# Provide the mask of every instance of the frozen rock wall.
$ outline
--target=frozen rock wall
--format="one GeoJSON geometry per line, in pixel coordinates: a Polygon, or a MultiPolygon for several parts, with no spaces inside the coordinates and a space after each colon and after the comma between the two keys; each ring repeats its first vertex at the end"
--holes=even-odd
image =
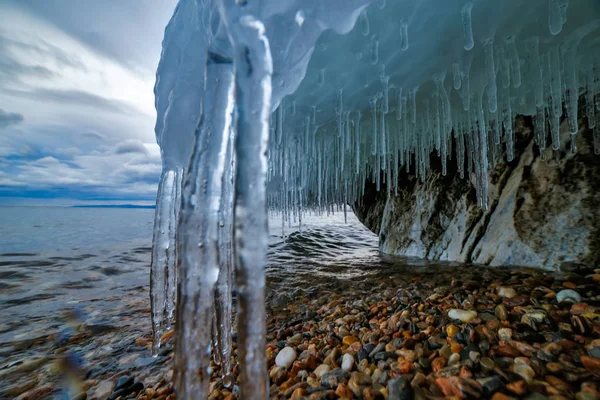
{"type": "Polygon", "coordinates": [[[561,141],[563,145],[559,151],[546,150],[546,161],[542,160],[534,139],[531,117],[518,117],[515,124],[516,132],[515,159],[511,162],[501,162],[489,171],[489,210],[483,211],[477,204],[474,186],[465,179],[460,179],[455,158],[448,165],[448,174],[442,177],[440,160],[436,155],[431,155],[432,169],[424,183],[404,171],[399,177],[398,194],[389,196],[386,190],[376,191],[375,184],[369,184],[364,196],[354,206],[358,218],[380,237],[380,251],[387,254],[492,265],[517,265],[556,269],[569,264],[597,265],[600,261],[600,160],[594,156],[593,139],[589,133],[584,120],[580,120],[580,135],[574,136],[577,152],[571,153],[567,121],[561,124],[561,141]]]}

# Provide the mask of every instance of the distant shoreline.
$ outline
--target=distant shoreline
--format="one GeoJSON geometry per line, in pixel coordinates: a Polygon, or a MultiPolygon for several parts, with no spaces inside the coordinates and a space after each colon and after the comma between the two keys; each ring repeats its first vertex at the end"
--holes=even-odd
{"type": "Polygon", "coordinates": [[[106,205],[74,205],[70,207],[75,208],[113,208],[142,209],[156,209],[155,205],[134,205],[130,204],[112,205],[104,204],[106,205]]]}

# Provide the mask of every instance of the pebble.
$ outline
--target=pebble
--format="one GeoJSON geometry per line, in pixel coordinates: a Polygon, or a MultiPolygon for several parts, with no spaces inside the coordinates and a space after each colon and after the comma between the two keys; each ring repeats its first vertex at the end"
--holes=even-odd
{"type": "Polygon", "coordinates": [[[448,365],[451,366],[459,363],[460,361],[460,354],[456,353],[454,353],[449,357],[448,361],[448,365]]]}
{"type": "Polygon", "coordinates": [[[276,357],[275,361],[276,365],[288,369],[296,359],[297,355],[296,351],[290,347],[285,347],[280,351],[276,357]]]}
{"type": "Polygon", "coordinates": [[[567,302],[576,303],[580,303],[582,299],[578,292],[574,290],[570,289],[566,289],[559,291],[556,295],[556,299],[558,303],[567,302]]]}
{"type": "Polygon", "coordinates": [[[477,317],[477,313],[475,311],[471,311],[455,309],[451,309],[448,313],[448,318],[453,319],[459,320],[462,322],[467,323],[477,317]]]}
{"type": "Polygon", "coordinates": [[[314,371],[315,376],[320,379],[322,376],[330,371],[330,366],[326,364],[322,364],[318,366],[314,371]]]}
{"type": "Polygon", "coordinates": [[[110,395],[112,393],[115,386],[114,382],[107,380],[105,380],[100,383],[95,389],[93,393],[92,397],[101,400],[106,400],[110,395]]]}
{"type": "Polygon", "coordinates": [[[502,304],[500,304],[496,306],[495,311],[495,316],[501,321],[506,321],[508,318],[508,313],[505,306],[502,304]]]}
{"type": "Polygon", "coordinates": [[[513,332],[512,329],[508,328],[500,328],[498,331],[498,338],[499,336],[500,340],[507,341],[511,340],[513,332]]]}
{"type": "Polygon", "coordinates": [[[527,383],[531,383],[533,379],[535,376],[535,372],[529,365],[523,364],[518,364],[520,365],[515,365],[514,370],[514,372],[522,377],[527,383]]]}
{"type": "Polygon", "coordinates": [[[398,377],[389,381],[387,386],[388,396],[388,400],[413,400],[413,391],[410,382],[402,377],[398,377]]]}
{"type": "Polygon", "coordinates": [[[342,370],[347,371],[351,371],[354,365],[354,357],[351,355],[347,353],[343,356],[342,360],[342,364],[341,366],[342,370]]]}
{"type": "Polygon", "coordinates": [[[517,294],[516,290],[512,288],[508,287],[499,287],[498,290],[498,295],[501,297],[508,298],[512,298],[516,296],[517,294]]]}

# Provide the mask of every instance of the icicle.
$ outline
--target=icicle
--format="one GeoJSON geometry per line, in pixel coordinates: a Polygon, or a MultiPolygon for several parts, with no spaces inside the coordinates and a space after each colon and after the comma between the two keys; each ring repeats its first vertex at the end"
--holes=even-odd
{"type": "Polygon", "coordinates": [[[383,76],[381,79],[382,84],[383,88],[383,95],[382,110],[383,114],[387,114],[389,111],[389,76],[383,76]]]}
{"type": "Polygon", "coordinates": [[[462,8],[461,11],[462,23],[464,39],[464,49],[468,51],[474,47],[474,43],[472,29],[471,13],[473,5],[471,2],[467,2],[462,8]]]}
{"type": "Polygon", "coordinates": [[[398,88],[397,89],[397,96],[396,115],[396,120],[399,121],[402,119],[402,87],[398,88]]]}
{"type": "Polygon", "coordinates": [[[176,220],[174,200],[175,196],[175,188],[176,172],[171,169],[163,171],[161,176],[158,191],[155,215],[155,222],[153,236],[153,244],[151,262],[151,307],[153,338],[152,353],[156,357],[161,344],[160,340],[165,326],[167,285],[167,273],[171,264],[175,265],[174,250],[171,246],[171,230],[175,231],[176,220]]]}
{"type": "Polygon", "coordinates": [[[576,57],[576,48],[574,46],[566,48],[563,54],[564,64],[565,72],[564,70],[565,104],[567,115],[567,120],[570,134],[573,135],[578,132],[578,101],[579,91],[577,78],[576,57]]]}
{"type": "Polygon", "coordinates": [[[356,169],[356,173],[359,173],[360,169],[361,162],[360,161],[360,147],[361,131],[360,127],[361,119],[361,113],[362,112],[358,111],[355,123],[356,130],[355,139],[355,155],[356,169]]]}
{"type": "Polygon", "coordinates": [[[385,170],[387,162],[386,161],[387,146],[386,143],[386,130],[385,115],[382,110],[379,114],[380,118],[380,133],[381,143],[380,147],[381,165],[381,170],[385,170]]]}
{"type": "Polygon", "coordinates": [[[368,36],[370,33],[370,29],[369,22],[367,14],[367,10],[366,9],[361,12],[359,19],[361,27],[361,31],[363,36],[368,36]]]}
{"type": "Polygon", "coordinates": [[[534,96],[536,107],[542,107],[544,104],[543,81],[542,70],[539,53],[539,37],[532,37],[526,42],[529,50],[531,54],[531,68],[533,76],[534,96]]]}
{"type": "Polygon", "coordinates": [[[496,112],[497,108],[497,95],[496,76],[494,60],[493,49],[493,39],[488,39],[484,42],[485,56],[485,61],[487,76],[487,83],[488,105],[490,112],[496,112]]]}
{"type": "Polygon", "coordinates": [[[213,295],[219,272],[219,262],[217,258],[217,248],[220,200],[225,158],[233,111],[233,64],[224,62],[221,56],[214,56],[208,59],[206,86],[204,98],[204,112],[201,125],[197,131],[197,136],[183,192],[181,214],[178,229],[179,242],[180,288],[175,331],[177,346],[174,360],[175,374],[175,386],[179,395],[183,397],[206,396],[210,377],[209,366],[211,339],[211,326],[213,319],[213,295]]]}
{"type": "Polygon", "coordinates": [[[538,147],[539,147],[542,160],[545,160],[546,142],[547,133],[546,122],[545,108],[542,106],[536,108],[536,118],[535,116],[536,121],[535,125],[537,141],[538,147]]]}
{"type": "Polygon", "coordinates": [[[550,85],[550,95],[549,99],[550,103],[550,129],[552,140],[552,148],[557,151],[560,147],[560,118],[562,114],[561,77],[559,47],[554,47],[550,50],[549,57],[550,85]]]}
{"type": "Polygon", "coordinates": [[[469,111],[470,107],[470,71],[473,57],[471,53],[470,53],[465,56],[465,63],[464,68],[462,74],[462,92],[461,97],[463,104],[463,111],[469,111]]]}
{"type": "Polygon", "coordinates": [[[586,113],[588,124],[588,129],[594,129],[596,126],[596,121],[594,99],[594,72],[591,68],[587,73],[586,98],[586,113]]]}
{"type": "Polygon", "coordinates": [[[510,34],[505,40],[508,49],[510,60],[510,64],[512,75],[513,87],[518,89],[521,85],[521,76],[520,61],[515,41],[515,36],[510,34]]]}
{"type": "Polygon", "coordinates": [[[560,9],[559,0],[548,0],[549,6],[549,15],[548,22],[549,30],[552,35],[557,35],[561,32],[563,23],[560,9]]]}
{"type": "Polygon", "coordinates": [[[379,43],[377,35],[373,35],[371,38],[371,61],[373,65],[377,64],[379,60],[379,43]]]}
{"type": "Polygon", "coordinates": [[[504,89],[503,102],[502,115],[504,128],[505,132],[505,137],[507,157],[507,161],[510,162],[514,159],[514,144],[513,121],[512,110],[510,102],[510,91],[509,87],[504,89]]]}
{"type": "Polygon", "coordinates": [[[406,20],[402,18],[400,25],[401,34],[401,38],[400,47],[402,51],[404,51],[408,50],[409,46],[408,31],[408,24],[406,20]]]}
{"type": "Polygon", "coordinates": [[[215,293],[215,320],[216,324],[215,347],[215,361],[220,366],[221,378],[229,377],[231,370],[232,333],[232,294],[233,286],[232,282],[233,276],[233,239],[234,177],[235,165],[234,130],[232,126],[229,134],[225,166],[223,176],[221,201],[219,215],[220,219],[218,237],[218,247],[219,273],[215,293]]]}
{"type": "Polygon", "coordinates": [[[567,11],[569,3],[569,0],[562,0],[560,6],[560,8],[561,22],[563,26],[567,21],[567,11]]]}
{"type": "Polygon", "coordinates": [[[455,62],[453,65],[453,86],[455,90],[459,90],[461,87],[461,82],[460,69],[459,64],[455,62]]]}
{"type": "Polygon", "coordinates": [[[376,156],[377,152],[377,148],[378,144],[377,143],[378,139],[377,130],[377,98],[378,97],[374,96],[369,99],[369,103],[371,108],[372,128],[372,132],[371,133],[372,137],[371,154],[376,156]]]}
{"type": "Polygon", "coordinates": [[[417,113],[416,112],[417,108],[416,101],[416,94],[418,90],[418,86],[409,91],[409,96],[411,104],[411,120],[413,124],[416,124],[416,117],[417,113]]]}
{"type": "Polygon", "coordinates": [[[323,68],[319,70],[318,80],[318,84],[321,88],[324,85],[325,81],[325,68],[323,68]]]}
{"type": "Polygon", "coordinates": [[[500,46],[497,50],[496,54],[499,60],[500,72],[502,83],[503,88],[508,88],[510,85],[510,70],[509,61],[505,55],[504,47],[500,46]]]}
{"type": "Polygon", "coordinates": [[[282,141],[283,135],[283,103],[277,108],[276,115],[276,127],[277,143],[280,145],[282,141]]]}
{"type": "Polygon", "coordinates": [[[444,86],[445,72],[437,75],[433,78],[439,93],[442,103],[443,107],[443,111],[444,123],[448,124],[451,121],[450,103],[446,90],[444,86]]]}
{"type": "Polygon", "coordinates": [[[174,171],[176,172],[174,194],[174,212],[172,216],[173,220],[170,228],[169,245],[171,253],[169,257],[171,261],[167,265],[167,274],[166,281],[167,285],[166,304],[166,320],[165,328],[171,328],[175,321],[175,315],[177,292],[177,282],[178,266],[176,261],[177,259],[177,221],[180,213],[182,190],[184,175],[184,171],[182,168],[178,168],[174,171]]]}

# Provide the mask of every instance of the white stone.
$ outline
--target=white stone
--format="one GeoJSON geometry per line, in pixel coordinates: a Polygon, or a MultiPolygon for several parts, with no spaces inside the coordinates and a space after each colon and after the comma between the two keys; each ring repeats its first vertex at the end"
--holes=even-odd
{"type": "Polygon", "coordinates": [[[498,294],[500,297],[511,298],[515,297],[517,294],[515,290],[515,289],[507,287],[499,287],[498,290],[498,294]]]}
{"type": "Polygon", "coordinates": [[[556,300],[560,303],[565,302],[569,302],[578,303],[582,301],[581,297],[578,292],[575,291],[570,289],[564,289],[557,293],[556,298],[556,300]]]}
{"type": "Polygon", "coordinates": [[[353,367],[354,363],[354,358],[352,355],[348,354],[344,354],[343,358],[342,359],[342,364],[341,366],[342,370],[347,371],[351,371],[353,367]]]}
{"type": "Polygon", "coordinates": [[[295,360],[297,356],[296,352],[293,348],[289,347],[285,347],[280,351],[276,357],[275,361],[276,365],[285,368],[289,368],[295,360]]]}
{"type": "Polygon", "coordinates": [[[451,309],[448,313],[448,317],[451,319],[456,319],[461,321],[465,323],[467,323],[474,319],[476,316],[477,318],[477,313],[474,311],[461,310],[455,309],[451,309]]]}
{"type": "Polygon", "coordinates": [[[330,366],[326,364],[322,364],[318,366],[314,371],[315,376],[320,379],[323,375],[330,371],[330,366]]]}
{"type": "Polygon", "coordinates": [[[456,353],[453,353],[450,357],[448,361],[448,365],[450,366],[456,364],[460,362],[460,354],[456,353]]]}
{"type": "Polygon", "coordinates": [[[512,329],[508,328],[500,328],[498,331],[498,338],[499,336],[500,340],[507,341],[511,339],[512,337],[513,332],[512,329]]]}

